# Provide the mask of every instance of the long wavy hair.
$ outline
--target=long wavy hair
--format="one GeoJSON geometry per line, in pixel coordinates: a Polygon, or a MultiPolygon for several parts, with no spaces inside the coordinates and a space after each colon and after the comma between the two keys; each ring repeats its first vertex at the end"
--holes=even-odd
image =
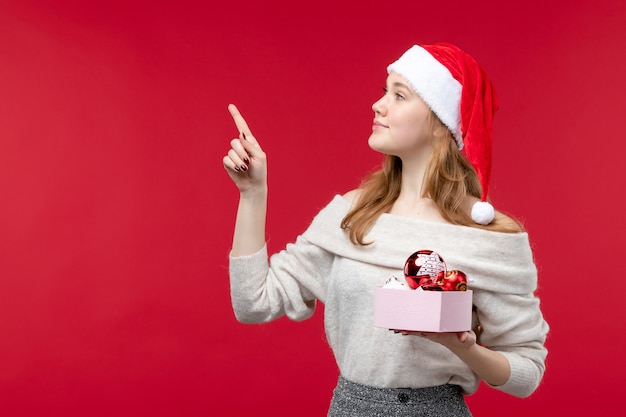
{"type": "MultiPolygon", "coordinates": [[[[474,223],[469,212],[463,209],[468,196],[481,197],[481,186],[476,171],[466,158],[459,150],[450,131],[431,110],[428,120],[430,125],[432,152],[427,163],[422,197],[428,197],[434,201],[444,219],[453,224],[461,225],[508,233],[520,232],[523,228],[520,222],[509,217],[497,214],[495,219],[487,226],[474,223]]],[[[354,206],[342,220],[341,227],[349,232],[350,239],[354,244],[368,245],[373,242],[365,242],[364,238],[380,215],[389,211],[400,194],[401,184],[402,161],[398,156],[385,155],[382,168],[368,175],[360,185],[360,194],[354,206]]]]}

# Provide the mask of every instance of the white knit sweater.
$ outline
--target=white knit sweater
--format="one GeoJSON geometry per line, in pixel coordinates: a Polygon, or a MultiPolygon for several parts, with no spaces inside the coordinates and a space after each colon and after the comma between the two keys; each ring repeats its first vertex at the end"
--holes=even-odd
{"type": "Polygon", "coordinates": [[[442,255],[449,269],[462,270],[473,280],[470,284],[478,318],[484,329],[480,342],[491,349],[503,353],[510,362],[511,374],[509,381],[495,388],[519,397],[528,396],[536,389],[544,373],[544,363],[547,353],[544,344],[548,328],[540,310],[539,299],[534,296],[537,284],[537,273],[526,233],[501,233],[386,214],[379,218],[365,239],[375,243],[365,247],[352,244],[340,224],[352,204],[338,194],[315,218],[308,229],[284,250],[268,259],[266,246],[254,255],[230,258],[231,297],[237,320],[246,323],[266,322],[285,315],[294,320],[304,320],[313,314],[317,299],[324,303],[326,334],[342,375],[350,381],[377,387],[398,388],[416,388],[450,383],[460,385],[467,394],[475,392],[480,382],[477,376],[459,359],[445,347],[424,338],[404,336],[373,326],[373,309],[374,289],[392,276],[402,277],[404,263],[410,254],[421,249],[431,249],[442,255]]]}

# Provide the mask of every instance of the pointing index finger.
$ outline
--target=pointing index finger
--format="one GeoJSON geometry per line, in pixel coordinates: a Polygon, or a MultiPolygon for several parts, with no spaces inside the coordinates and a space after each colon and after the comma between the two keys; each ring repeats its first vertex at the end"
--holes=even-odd
{"type": "Polygon", "coordinates": [[[238,130],[243,133],[252,137],[252,133],[243,117],[236,106],[233,104],[229,104],[228,109],[233,119],[238,130]]]}

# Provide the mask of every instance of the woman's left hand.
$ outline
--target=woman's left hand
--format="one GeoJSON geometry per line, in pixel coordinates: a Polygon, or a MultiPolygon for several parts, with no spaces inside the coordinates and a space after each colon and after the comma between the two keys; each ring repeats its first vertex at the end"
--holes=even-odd
{"type": "Polygon", "coordinates": [[[395,333],[400,333],[407,336],[410,335],[421,337],[434,341],[446,347],[455,354],[473,370],[478,376],[489,384],[494,386],[498,386],[504,384],[509,380],[511,373],[511,369],[508,359],[502,353],[488,349],[477,342],[477,337],[475,331],[460,332],[440,333],[398,330],[394,330],[395,333]]]}

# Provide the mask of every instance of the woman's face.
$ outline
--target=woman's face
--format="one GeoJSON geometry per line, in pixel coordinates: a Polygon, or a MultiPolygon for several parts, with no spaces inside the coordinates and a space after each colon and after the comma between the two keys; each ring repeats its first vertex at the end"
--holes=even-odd
{"type": "Polygon", "coordinates": [[[430,134],[430,126],[429,119],[430,109],[424,102],[412,89],[404,78],[392,71],[387,78],[385,93],[380,99],[373,104],[372,108],[375,114],[372,132],[368,142],[372,149],[382,153],[397,156],[403,159],[417,156],[424,153],[425,149],[431,149],[429,138],[430,134]]]}

